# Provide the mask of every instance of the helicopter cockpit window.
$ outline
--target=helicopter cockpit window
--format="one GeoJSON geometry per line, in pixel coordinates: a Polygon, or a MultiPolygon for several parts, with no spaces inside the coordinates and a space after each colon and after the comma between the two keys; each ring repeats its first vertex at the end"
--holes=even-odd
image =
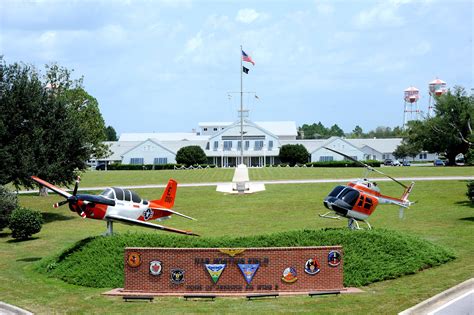
{"type": "Polygon", "coordinates": [[[114,190],[110,188],[108,188],[104,190],[100,195],[106,198],[111,199],[115,199],[115,197],[114,190]]]}
{"type": "Polygon", "coordinates": [[[336,186],[329,194],[328,196],[331,197],[335,197],[346,187],[344,186],[336,186]]]}
{"type": "Polygon", "coordinates": [[[137,193],[133,191],[129,191],[131,192],[132,200],[132,201],[136,203],[140,203],[141,201],[141,199],[137,193]]]}
{"type": "Polygon", "coordinates": [[[359,197],[360,193],[356,190],[351,188],[346,188],[341,194],[340,198],[350,205],[353,207],[359,197]]]}
{"type": "Polygon", "coordinates": [[[123,200],[124,198],[124,194],[123,189],[119,188],[113,187],[111,188],[115,191],[116,199],[119,200],[123,200]]]}

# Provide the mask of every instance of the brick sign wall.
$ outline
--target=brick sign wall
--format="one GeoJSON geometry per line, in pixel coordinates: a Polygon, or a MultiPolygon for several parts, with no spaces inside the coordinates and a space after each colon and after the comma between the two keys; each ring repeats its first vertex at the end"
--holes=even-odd
{"type": "Polygon", "coordinates": [[[227,293],[304,292],[322,290],[343,290],[343,256],[342,247],[338,246],[322,247],[269,248],[227,249],[198,248],[182,249],[160,248],[126,248],[124,257],[125,261],[125,282],[124,291],[135,292],[176,293],[208,293],[212,292],[227,293]]]}

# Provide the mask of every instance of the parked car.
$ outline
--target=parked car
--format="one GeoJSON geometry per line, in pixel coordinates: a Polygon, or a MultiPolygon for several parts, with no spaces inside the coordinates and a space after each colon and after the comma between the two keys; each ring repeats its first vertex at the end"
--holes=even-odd
{"type": "Polygon", "coordinates": [[[383,163],[383,164],[387,166],[391,166],[393,162],[392,159],[385,159],[383,163]]]}
{"type": "Polygon", "coordinates": [[[411,165],[410,161],[404,160],[403,159],[402,165],[405,166],[411,166],[411,165]]]}
{"type": "Polygon", "coordinates": [[[434,159],[433,165],[436,166],[444,166],[445,164],[442,160],[438,159],[436,159],[435,161],[434,159]]]}
{"type": "Polygon", "coordinates": [[[102,164],[98,164],[95,168],[97,170],[105,170],[106,168],[106,164],[104,163],[100,163],[102,164]]]}
{"type": "Polygon", "coordinates": [[[402,164],[397,160],[393,160],[391,165],[394,166],[401,166],[402,164]]]}

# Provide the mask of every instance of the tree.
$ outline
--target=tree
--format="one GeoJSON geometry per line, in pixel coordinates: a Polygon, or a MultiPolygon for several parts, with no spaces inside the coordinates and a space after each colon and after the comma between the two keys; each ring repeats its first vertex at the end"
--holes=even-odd
{"type": "Polygon", "coordinates": [[[357,124],[352,132],[352,138],[361,138],[363,135],[363,129],[358,125],[357,124]]]}
{"type": "Polygon", "coordinates": [[[402,143],[398,146],[397,147],[393,153],[394,157],[397,159],[403,159],[407,157],[407,156],[412,157],[413,160],[422,150],[421,146],[420,148],[416,143],[409,143],[402,139],[402,143]]]}
{"type": "Polygon", "coordinates": [[[408,143],[426,150],[431,153],[437,153],[444,154],[448,161],[448,165],[455,165],[455,157],[461,153],[470,157],[469,153],[473,148],[473,142],[472,123],[474,116],[474,95],[467,96],[464,88],[456,86],[453,91],[450,90],[445,94],[437,98],[435,108],[435,116],[423,121],[411,121],[408,125],[408,133],[405,138],[408,143]]]}
{"type": "Polygon", "coordinates": [[[284,145],[280,148],[279,157],[280,161],[284,163],[288,163],[289,165],[293,166],[298,163],[299,164],[303,164],[308,162],[309,153],[308,152],[306,148],[301,144],[296,144],[294,145],[290,144],[286,144],[288,145],[284,145]]]}
{"type": "Polygon", "coordinates": [[[14,209],[16,209],[18,205],[17,195],[12,192],[4,186],[0,184],[0,232],[3,228],[7,227],[9,222],[10,216],[14,209]]]}
{"type": "Polygon", "coordinates": [[[117,135],[115,129],[111,126],[107,126],[105,130],[106,137],[106,141],[118,141],[117,135]]]}
{"type": "Polygon", "coordinates": [[[86,168],[85,161],[92,156],[100,156],[107,153],[107,148],[102,143],[105,138],[104,123],[98,107],[97,101],[82,88],[82,79],[73,81],[70,77],[72,72],[56,65],[48,66],[46,74],[42,81],[40,72],[30,65],[15,63],[8,66],[0,56],[0,139],[1,143],[0,152],[0,184],[13,183],[17,188],[21,185],[27,187],[33,187],[30,175],[36,175],[55,184],[65,185],[72,182],[77,172],[86,168]]]}
{"type": "Polygon", "coordinates": [[[194,145],[196,146],[187,146],[180,149],[178,151],[176,155],[176,159],[177,163],[182,164],[188,165],[203,164],[207,163],[207,158],[204,151],[203,150],[200,146],[194,145]]]}
{"type": "Polygon", "coordinates": [[[331,136],[343,137],[344,135],[344,131],[336,124],[330,127],[329,134],[331,136]]]}

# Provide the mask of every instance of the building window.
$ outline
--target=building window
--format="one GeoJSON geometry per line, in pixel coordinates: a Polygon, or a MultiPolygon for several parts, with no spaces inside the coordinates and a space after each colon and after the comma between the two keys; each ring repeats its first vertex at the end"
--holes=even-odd
{"type": "Polygon", "coordinates": [[[239,140],[237,143],[237,150],[240,151],[242,146],[242,142],[239,140]]]}
{"type": "Polygon", "coordinates": [[[333,156],[320,156],[319,161],[322,162],[326,162],[333,161],[333,156]]]}
{"type": "Polygon", "coordinates": [[[232,141],[224,141],[224,150],[226,151],[230,151],[232,148],[232,141]]]}
{"type": "Polygon", "coordinates": [[[427,154],[426,153],[422,153],[419,155],[419,159],[427,159],[427,154]]]}
{"type": "Polygon", "coordinates": [[[167,163],[167,158],[165,157],[161,157],[163,158],[154,158],[154,164],[156,165],[163,164],[167,164],[168,162],[167,163]]]}
{"type": "Polygon", "coordinates": [[[203,131],[207,131],[208,130],[207,126],[206,128],[203,128],[203,131]]]}
{"type": "Polygon", "coordinates": [[[218,141],[214,141],[213,150],[216,151],[217,151],[219,142],[218,141]]]}
{"type": "Polygon", "coordinates": [[[216,127],[212,129],[214,130],[212,131],[217,131],[219,129],[216,127]]]}
{"type": "Polygon", "coordinates": [[[268,150],[271,151],[272,151],[273,147],[273,142],[271,139],[268,143],[268,150]]]}
{"type": "Polygon", "coordinates": [[[206,145],[206,150],[209,150],[210,148],[210,144],[208,141],[206,145]]]}
{"type": "Polygon", "coordinates": [[[247,150],[248,150],[250,145],[250,141],[248,140],[246,140],[245,143],[244,149],[247,150]]]}
{"type": "Polygon", "coordinates": [[[131,158],[130,160],[130,164],[137,165],[143,165],[144,163],[144,158],[131,158]]]}
{"type": "Polygon", "coordinates": [[[259,151],[262,150],[263,146],[263,140],[257,140],[259,141],[255,141],[254,148],[255,151],[259,151]]]}

